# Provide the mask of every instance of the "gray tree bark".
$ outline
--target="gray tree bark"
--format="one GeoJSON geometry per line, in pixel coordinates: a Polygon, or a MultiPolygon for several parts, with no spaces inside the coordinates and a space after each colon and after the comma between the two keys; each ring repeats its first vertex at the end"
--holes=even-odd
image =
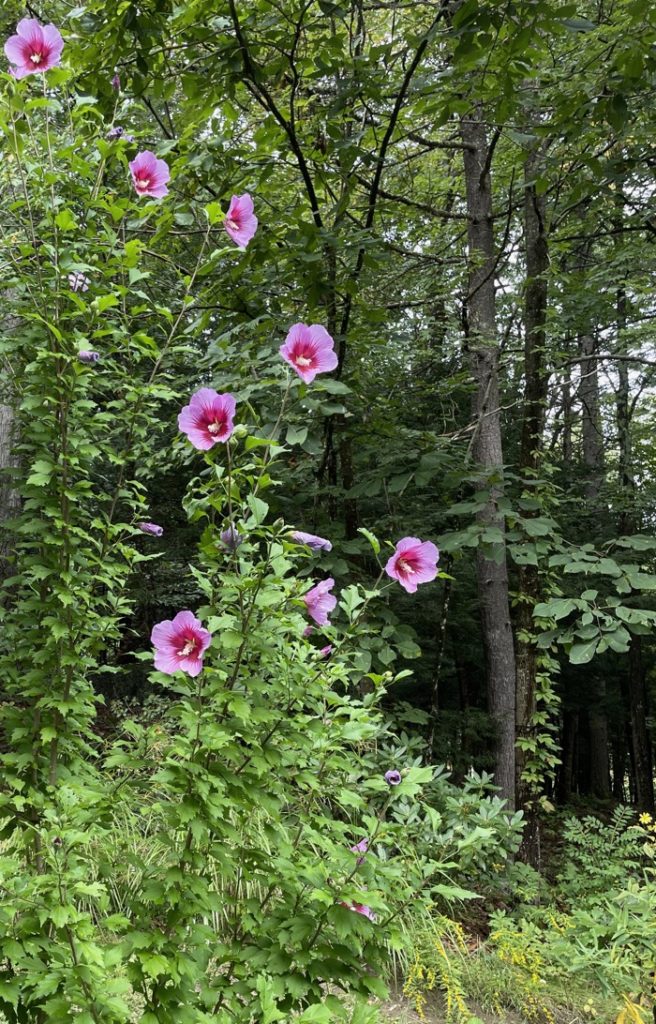
{"type": "MultiPolygon", "coordinates": [[[[584,493],[587,500],[586,514],[596,523],[601,513],[600,495],[604,477],[604,449],[599,396],[598,363],[594,356],[597,348],[594,334],[584,334],[580,340],[580,359],[581,377],[578,393],[582,409],[582,452],[586,473],[584,484],[584,493]]],[[[610,769],[607,713],[605,706],[606,689],[604,677],[597,675],[595,681],[594,699],[588,712],[590,747],[590,781],[593,794],[602,799],[610,798],[610,769]]]]}
{"type": "MultiPolygon", "coordinates": [[[[522,430],[519,469],[527,484],[537,476],[542,447],[548,379],[545,364],[546,321],[547,309],[547,274],[549,263],[546,227],[546,196],[537,194],[533,181],[542,162],[542,153],[537,149],[528,154],[525,165],[524,204],[524,226],[526,277],[524,309],[524,388],[522,430]]],[[[537,653],[535,645],[530,638],[533,634],[533,608],[540,599],[541,585],[537,565],[518,566],[519,600],[515,615],[516,637],[516,739],[528,739],[531,735],[536,704],[537,653]]],[[[539,857],[537,822],[534,804],[536,795],[522,777],[526,759],[524,751],[518,747],[516,757],[516,790],[517,806],[524,809],[527,823],[523,839],[521,857],[536,867],[539,857]]]]}
{"type": "Polygon", "coordinates": [[[493,156],[493,145],[489,145],[479,106],[470,115],[461,119],[468,222],[469,274],[466,304],[467,346],[476,387],[474,399],[475,433],[472,452],[480,477],[479,490],[485,497],[477,517],[480,527],[497,530],[499,536],[490,553],[480,545],[477,552],[477,579],[487,671],[488,704],[496,729],[497,740],[495,781],[510,807],[515,807],[515,657],[510,615],[504,517],[497,504],[503,493],[503,456],[498,376],[498,345],[496,332],[495,285],[494,279],[496,257],[493,226],[490,164],[493,156]]]}
{"type": "MultiPolygon", "coordinates": [[[[630,642],[626,691],[629,709],[630,733],[636,804],[641,811],[654,811],[653,754],[647,722],[648,712],[648,695],[642,653],[642,638],[638,635],[633,635],[630,642]]],[[[634,533],[638,525],[635,514],[635,486],[631,432],[631,414],[629,364],[619,359],[617,364],[619,383],[616,402],[616,416],[619,450],[618,472],[622,501],[618,525],[620,534],[634,533]]],[[[620,341],[626,326],[626,292],[620,287],[617,298],[617,327],[620,341]]]]}
{"type": "Polygon", "coordinates": [[[12,472],[18,465],[16,450],[16,425],[14,409],[5,374],[5,379],[0,390],[0,582],[12,574],[12,566],[14,555],[14,536],[4,528],[5,522],[17,515],[20,508],[20,497],[16,490],[12,472]]]}

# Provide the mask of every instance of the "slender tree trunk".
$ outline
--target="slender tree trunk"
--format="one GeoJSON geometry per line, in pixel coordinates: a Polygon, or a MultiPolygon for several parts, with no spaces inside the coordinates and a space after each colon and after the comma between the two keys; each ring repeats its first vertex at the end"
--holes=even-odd
{"type": "MultiPolygon", "coordinates": [[[[548,376],[544,364],[546,315],[547,311],[547,272],[549,264],[546,230],[546,200],[544,195],[538,195],[533,182],[542,160],[540,150],[533,150],[527,158],[525,168],[524,207],[524,227],[526,270],[526,284],[524,314],[524,372],[525,382],[519,471],[528,485],[537,475],[542,447],[548,376]]],[[[538,567],[533,565],[518,566],[518,601],[515,615],[516,671],[516,726],[517,740],[527,740],[531,737],[536,706],[537,653],[533,639],[533,608],[540,599],[541,587],[538,567]]],[[[536,866],[539,850],[534,790],[523,777],[527,753],[518,746],[516,754],[516,805],[524,810],[526,822],[521,852],[522,859],[536,866]]]]}
{"type": "MultiPolygon", "coordinates": [[[[630,643],[628,666],[627,693],[636,800],[639,810],[650,812],[654,810],[653,756],[647,723],[648,713],[648,696],[642,654],[642,638],[638,635],[632,635],[630,643]]],[[[617,394],[616,409],[619,455],[618,471],[621,494],[621,508],[618,525],[620,534],[634,533],[638,524],[635,519],[635,486],[630,424],[630,384],[628,363],[618,360],[619,385],[617,394]]],[[[617,317],[618,335],[620,342],[626,325],[626,294],[624,288],[619,288],[617,300],[617,317]]]]}
{"type": "Polygon", "coordinates": [[[562,761],[558,775],[557,792],[557,800],[560,805],[568,803],[571,798],[575,768],[575,755],[578,726],[578,714],[566,709],[563,716],[562,747],[562,761]]]}
{"type": "MultiPolygon", "coordinates": [[[[17,467],[18,463],[16,453],[15,420],[14,410],[12,404],[0,404],[0,581],[11,575],[14,552],[14,536],[4,528],[5,521],[15,516],[20,508],[20,498],[16,490],[11,471],[17,467]]],[[[3,395],[2,402],[9,402],[9,396],[3,395]]]]}
{"type": "Polygon", "coordinates": [[[480,473],[479,492],[485,496],[477,519],[481,529],[494,529],[499,539],[491,546],[479,546],[477,553],[477,578],[486,661],[489,709],[495,724],[497,737],[495,781],[509,806],[515,805],[515,657],[510,617],[504,518],[497,503],[503,492],[503,457],[498,377],[498,347],[496,335],[495,288],[494,282],[495,262],[490,165],[493,154],[478,107],[471,115],[461,120],[467,205],[470,266],[466,307],[467,342],[475,384],[474,413],[476,421],[473,457],[480,473]]]}
{"type": "MultiPolygon", "coordinates": [[[[586,499],[586,516],[597,528],[602,510],[600,506],[600,497],[604,476],[604,452],[599,393],[598,366],[595,357],[596,343],[594,335],[590,333],[580,338],[581,370],[579,393],[582,410],[582,451],[585,470],[584,492],[586,499]]],[[[608,725],[605,705],[606,691],[605,681],[601,675],[595,675],[593,700],[588,712],[590,752],[590,784],[593,794],[602,799],[610,798],[610,775],[608,725]]]]}

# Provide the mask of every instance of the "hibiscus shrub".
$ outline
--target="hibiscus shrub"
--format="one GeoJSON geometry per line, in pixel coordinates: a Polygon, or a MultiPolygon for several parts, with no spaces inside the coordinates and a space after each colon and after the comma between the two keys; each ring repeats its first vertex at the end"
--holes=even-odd
{"type": "Polygon", "coordinates": [[[443,867],[407,844],[407,823],[421,817],[420,787],[433,773],[415,764],[375,764],[372,751],[386,736],[377,704],[391,676],[370,675],[362,687],[357,645],[368,635],[367,610],[385,573],[410,591],[436,577],[437,551],[431,543],[404,537],[370,589],[349,587],[339,596],[314,562],[331,543],[276,520],[268,510],[284,409],[315,376],[336,366],[332,338],[318,325],[295,324],[280,351],[281,414],[274,430],[265,430],[235,381],[233,394],[202,386],[181,410],[178,385],[191,344],[204,328],[195,316],[222,260],[238,258],[258,227],[249,194],[233,197],[223,220],[214,204],[196,211],[206,224],[191,273],[167,257],[176,167],[137,145],[115,120],[131,108],[114,83],[114,118],[107,122],[107,103],[71,91],[58,30],[26,18],[5,49],[16,71],[3,77],[1,176],[11,200],[3,215],[7,310],[3,324],[4,404],[16,438],[10,483],[16,514],[5,526],[7,560],[0,655],[3,680],[0,893],[0,1008],[10,1022],[116,1022],[137,1019],[147,1024],[349,1019],[339,993],[355,994],[357,1020],[369,1020],[366,998],[383,990],[380,975],[402,906],[445,890],[443,867]],[[193,474],[184,504],[200,535],[198,560],[190,568],[203,603],[154,626],[152,692],[168,695],[167,715],[153,726],[127,721],[108,750],[96,735],[97,683],[105,672],[120,678],[120,652],[130,620],[129,580],[165,528],[148,520],[147,481],[174,459],[187,461],[193,474]],[[139,857],[117,823],[124,816],[148,823],[149,854],[139,857]],[[118,865],[136,880],[118,904],[112,880],[118,865]],[[152,267],[164,264],[164,279],[156,280],[152,267]]]}

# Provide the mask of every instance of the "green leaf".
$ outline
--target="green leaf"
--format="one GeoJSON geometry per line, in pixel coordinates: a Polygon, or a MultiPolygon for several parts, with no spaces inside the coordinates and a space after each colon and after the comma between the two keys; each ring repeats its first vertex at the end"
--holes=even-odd
{"type": "Polygon", "coordinates": [[[286,443],[290,445],[295,445],[297,444],[302,445],[306,440],[308,433],[308,429],[307,425],[302,427],[291,425],[288,428],[286,436],[286,443]]]}
{"type": "Polygon", "coordinates": [[[77,223],[71,211],[67,209],[64,209],[59,212],[55,218],[55,223],[63,232],[72,231],[77,227],[77,223]]]}
{"type": "Polygon", "coordinates": [[[381,546],[379,541],[375,535],[367,529],[363,527],[358,528],[358,532],[362,534],[369,542],[376,556],[380,553],[381,546]]]}
{"type": "Polygon", "coordinates": [[[581,644],[573,644],[569,652],[569,659],[571,664],[584,664],[591,661],[597,649],[600,640],[597,638],[581,644]]]}

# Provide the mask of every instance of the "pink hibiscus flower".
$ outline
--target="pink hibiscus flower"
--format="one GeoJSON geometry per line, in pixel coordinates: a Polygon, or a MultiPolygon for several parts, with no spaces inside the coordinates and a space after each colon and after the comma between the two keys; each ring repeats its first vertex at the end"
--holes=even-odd
{"type": "Polygon", "coordinates": [[[154,626],[151,635],[151,642],[155,649],[155,668],[170,675],[179,670],[186,672],[193,677],[199,674],[203,666],[203,655],[211,640],[211,635],[195,617],[191,611],[186,610],[178,613],[173,620],[164,620],[154,626]]]}
{"type": "Polygon", "coordinates": [[[388,561],[385,567],[385,571],[389,577],[398,581],[408,593],[415,593],[419,584],[434,580],[437,575],[437,562],[439,558],[439,552],[436,546],[430,541],[424,542],[414,537],[406,537],[397,542],[395,552],[388,561]]]}
{"type": "Polygon", "coordinates": [[[179,429],[186,434],[194,447],[201,450],[209,450],[216,442],[226,442],[234,430],[233,419],[236,408],[236,399],[230,393],[220,394],[209,388],[202,388],[192,396],[189,404],[182,409],[178,417],[179,429]]]}
{"type": "Polygon", "coordinates": [[[134,160],[129,162],[130,169],[135,189],[140,196],[149,196],[159,198],[166,196],[168,192],[167,184],[170,179],[169,167],[165,161],[157,158],[151,151],[146,150],[137,154],[134,160]]]}
{"type": "Polygon", "coordinates": [[[246,193],[240,196],[233,195],[224,221],[225,230],[233,241],[241,248],[245,248],[256,232],[258,220],[254,213],[253,199],[246,193]]]}
{"type": "Polygon", "coordinates": [[[42,26],[37,19],[24,18],[17,24],[17,34],[7,40],[4,47],[6,55],[12,65],[10,72],[18,80],[26,76],[38,72],[44,72],[59,64],[64,42],[57,28],[51,24],[42,26]]]}
{"type": "Polygon", "coordinates": [[[283,359],[291,366],[305,383],[311,383],[317,374],[334,370],[338,364],[338,359],[334,349],[334,341],[325,328],[318,324],[309,325],[298,323],[291,327],[286,337],[285,344],[280,347],[279,351],[283,359]]]}
{"type": "Polygon", "coordinates": [[[362,915],[366,917],[374,923],[376,920],[376,916],[372,909],[366,905],[358,903],[348,903],[340,900],[340,905],[345,907],[350,910],[362,915]]]}
{"type": "Polygon", "coordinates": [[[328,578],[309,590],[302,598],[305,603],[310,617],[319,625],[324,625],[329,623],[328,615],[335,607],[337,603],[336,597],[330,593],[334,585],[334,579],[328,578]]]}

